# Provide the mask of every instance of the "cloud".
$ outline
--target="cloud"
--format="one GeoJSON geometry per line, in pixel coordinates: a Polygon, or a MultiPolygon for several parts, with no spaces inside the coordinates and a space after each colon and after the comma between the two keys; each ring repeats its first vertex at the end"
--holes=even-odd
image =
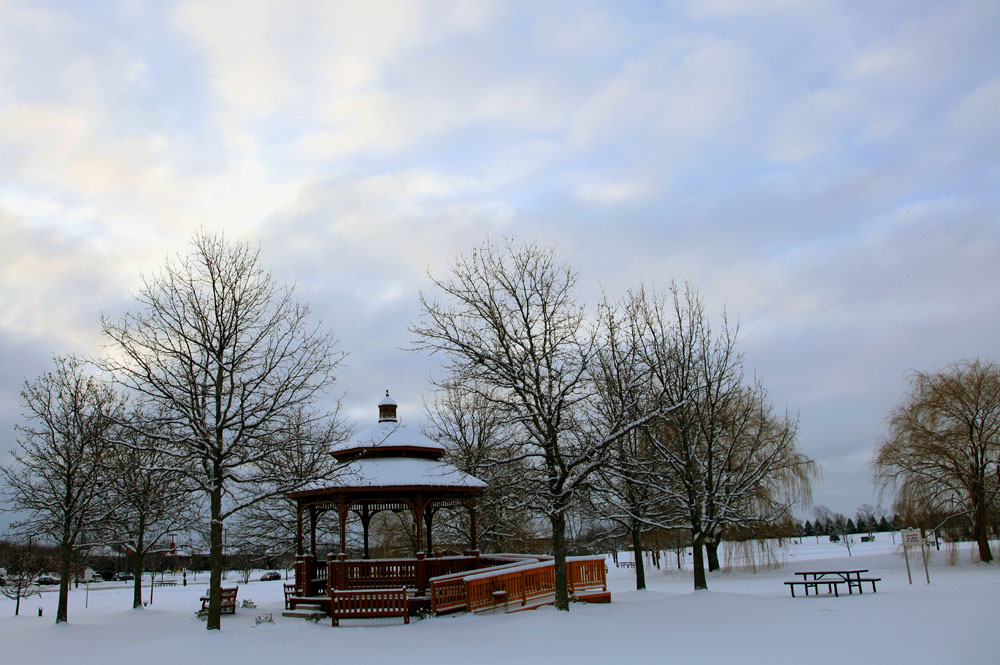
{"type": "MultiPolygon", "coordinates": [[[[456,256],[490,234],[555,245],[560,256],[581,271],[580,298],[589,302],[636,284],[690,279],[701,288],[712,313],[725,307],[742,321],[749,364],[763,376],[777,403],[803,412],[802,445],[840,469],[827,482],[868,494],[866,471],[851,465],[873,441],[905,371],[971,354],[998,354],[992,335],[1000,316],[985,284],[995,283],[998,146],[997,5],[989,2],[887,4],[860,8],[825,2],[702,2],[671,6],[594,3],[547,6],[476,1],[282,4],[252,0],[237,5],[221,2],[134,3],[105,7],[7,2],[0,30],[0,348],[99,350],[96,313],[125,310],[141,273],[154,271],[199,228],[262,241],[266,264],[340,334],[352,356],[342,384],[357,391],[348,406],[361,415],[387,383],[416,400],[438,360],[404,352],[407,324],[418,314],[417,293],[456,256]]],[[[7,376],[0,395],[15,395],[22,376],[7,376]]]]}

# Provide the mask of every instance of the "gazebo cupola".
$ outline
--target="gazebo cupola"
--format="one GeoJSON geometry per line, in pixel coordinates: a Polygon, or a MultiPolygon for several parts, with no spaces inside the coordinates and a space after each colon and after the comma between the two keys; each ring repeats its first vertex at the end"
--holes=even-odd
{"type": "Polygon", "coordinates": [[[378,403],[379,413],[379,422],[398,422],[397,417],[397,404],[390,396],[387,388],[385,397],[378,403]]]}

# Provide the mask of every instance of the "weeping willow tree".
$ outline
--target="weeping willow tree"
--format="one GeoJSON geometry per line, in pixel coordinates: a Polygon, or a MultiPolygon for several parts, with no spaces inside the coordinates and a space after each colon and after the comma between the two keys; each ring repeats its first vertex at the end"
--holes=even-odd
{"type": "Polygon", "coordinates": [[[895,492],[895,511],[901,514],[936,516],[945,519],[964,517],[970,519],[981,561],[988,562],[994,559],[988,541],[988,524],[1000,498],[1000,365],[977,359],[960,361],[938,372],[912,374],[909,391],[889,415],[889,432],[879,446],[873,464],[876,476],[884,489],[895,492]]]}

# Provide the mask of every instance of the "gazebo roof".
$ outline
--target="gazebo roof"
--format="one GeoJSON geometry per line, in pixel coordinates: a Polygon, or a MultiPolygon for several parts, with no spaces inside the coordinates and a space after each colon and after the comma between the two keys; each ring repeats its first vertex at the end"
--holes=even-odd
{"type": "Polygon", "coordinates": [[[331,481],[317,481],[288,496],[295,498],[331,493],[341,493],[356,490],[367,493],[380,488],[393,491],[401,489],[414,490],[429,490],[451,496],[465,492],[477,493],[487,487],[485,482],[466,473],[442,460],[445,450],[443,445],[398,421],[395,411],[396,403],[387,394],[380,404],[380,421],[364,429],[351,441],[332,447],[331,452],[341,463],[337,477],[331,481]]]}
{"type": "Polygon", "coordinates": [[[340,459],[353,453],[370,456],[409,451],[418,452],[422,451],[427,457],[440,458],[446,450],[443,445],[410,428],[405,424],[395,420],[387,420],[378,422],[361,430],[352,440],[332,447],[330,452],[340,459]]]}
{"type": "Polygon", "coordinates": [[[455,467],[444,462],[419,458],[386,457],[369,459],[363,458],[353,460],[342,467],[342,475],[331,482],[320,483],[304,488],[291,496],[326,490],[338,490],[388,488],[410,488],[480,490],[487,486],[485,482],[461,471],[455,467]]]}

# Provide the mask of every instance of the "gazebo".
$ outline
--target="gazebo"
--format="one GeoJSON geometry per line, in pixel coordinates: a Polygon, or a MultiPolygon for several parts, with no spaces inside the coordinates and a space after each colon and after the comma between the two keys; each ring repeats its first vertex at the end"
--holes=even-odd
{"type": "Polygon", "coordinates": [[[405,425],[397,416],[397,404],[387,392],[378,405],[379,419],[373,426],[362,430],[354,440],[334,448],[331,452],[340,464],[340,474],[334,482],[307,488],[287,495],[296,503],[297,533],[296,594],[309,597],[328,589],[343,589],[384,584],[387,576],[407,582],[421,595],[426,590],[428,576],[478,568],[479,560],[476,526],[476,500],[487,484],[443,461],[444,447],[405,425]],[[372,518],[381,511],[409,511],[413,516],[416,534],[415,559],[369,560],[369,528],[372,518]],[[435,511],[445,506],[462,506],[469,511],[471,523],[469,550],[462,556],[427,559],[425,553],[433,553],[432,528],[435,511]],[[327,566],[316,562],[316,523],[321,514],[336,513],[339,529],[339,555],[327,554],[327,566]],[[363,560],[347,560],[347,525],[352,516],[359,518],[363,531],[363,560]],[[306,519],[308,523],[308,550],[305,543],[306,519]]]}

